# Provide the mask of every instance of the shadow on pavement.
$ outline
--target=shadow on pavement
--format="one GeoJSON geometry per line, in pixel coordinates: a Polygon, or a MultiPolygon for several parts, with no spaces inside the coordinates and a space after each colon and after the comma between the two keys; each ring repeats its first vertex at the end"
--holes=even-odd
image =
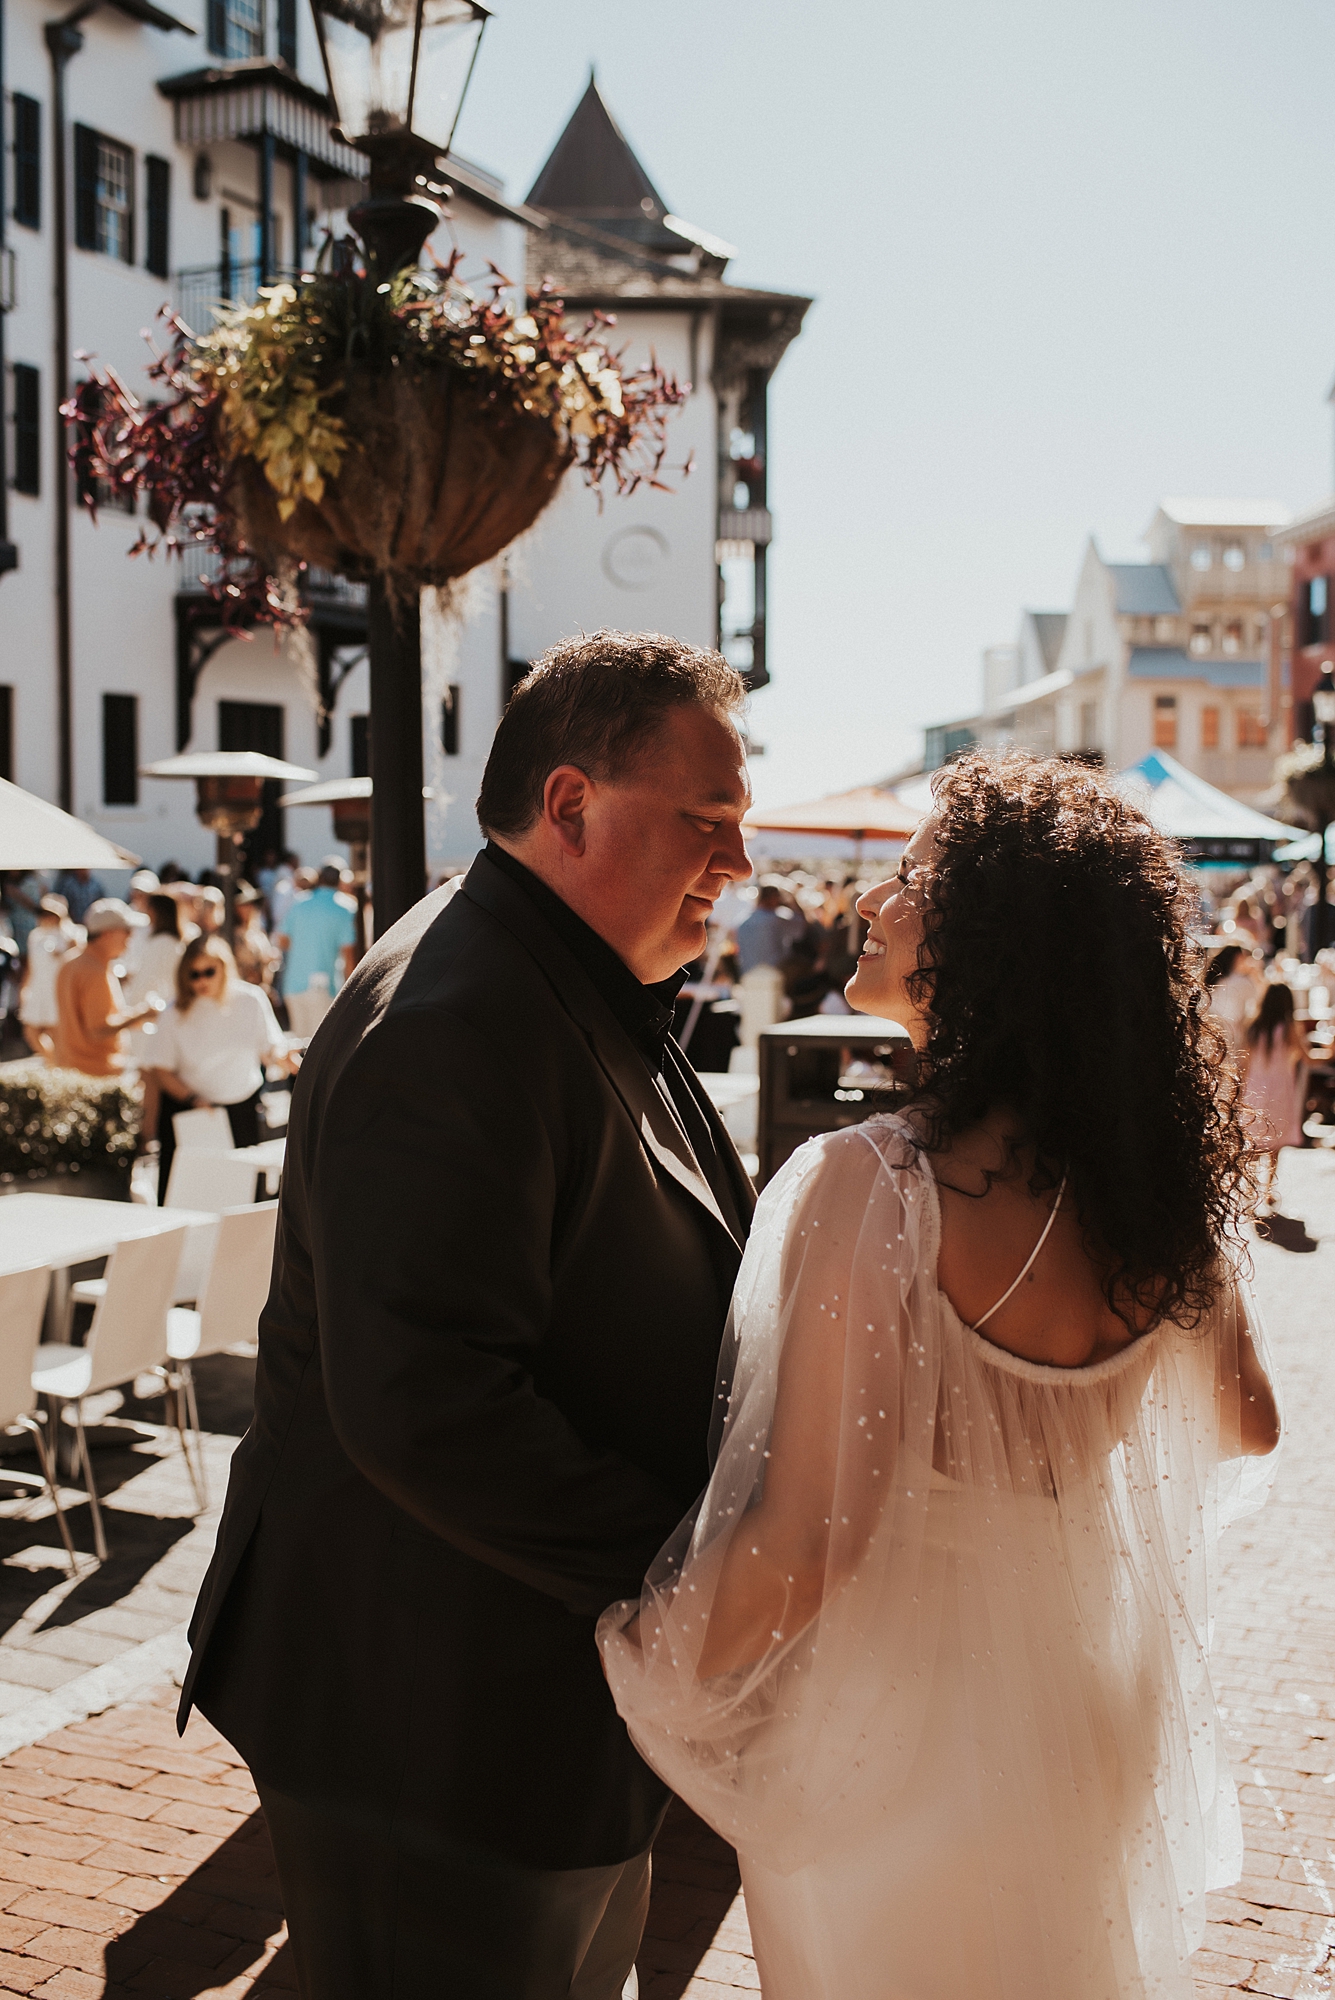
{"type": "Polygon", "coordinates": [[[182,2000],[232,1987],[230,1982],[249,1976],[256,1979],[256,1996],[274,1991],[296,1992],[295,1970],[286,1940],[269,1962],[256,1971],[283,1923],[276,1873],[262,1813],[258,1810],[155,1909],[143,1913],[131,1928],[106,1946],[104,1957],[107,1986],[117,1991],[130,1986],[182,2000]]]}
{"type": "Polygon", "coordinates": [[[1255,1226],[1257,1236],[1281,1249],[1299,1254],[1314,1252],[1319,1248],[1320,1239],[1310,1236],[1301,1218],[1286,1216],[1277,1212],[1258,1219],[1255,1226]]]}
{"type": "Polygon", "coordinates": [[[750,1951],[745,1934],[733,1939],[725,1928],[741,1882],[734,1851],[680,1801],[675,1799],[653,1852],[653,1879],[650,1910],[637,1963],[641,2000],[680,2000],[709,1950],[713,1949],[750,1951]]]}

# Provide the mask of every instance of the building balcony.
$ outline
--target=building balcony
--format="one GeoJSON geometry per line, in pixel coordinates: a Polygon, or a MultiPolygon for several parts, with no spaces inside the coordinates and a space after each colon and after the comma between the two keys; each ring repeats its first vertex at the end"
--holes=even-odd
{"type": "Polygon", "coordinates": [[[773,528],[772,516],[767,508],[730,509],[720,508],[717,533],[718,561],[752,556],[757,548],[766,548],[772,540],[773,528]]]}
{"type": "Polygon", "coordinates": [[[270,273],[267,279],[263,278],[260,264],[256,261],[231,262],[186,268],[175,273],[172,282],[172,304],[193,332],[205,332],[210,328],[214,309],[223,306],[254,304],[262,281],[270,284],[297,276],[293,270],[284,268],[270,273]]]}
{"type": "MultiPolygon", "coordinates": [[[[302,595],[317,609],[339,608],[351,613],[365,613],[368,585],[316,567],[309,567],[302,576],[302,595]]],[[[177,591],[183,596],[207,597],[210,583],[216,581],[220,573],[220,560],[216,552],[200,544],[190,544],[181,552],[177,591]]]]}

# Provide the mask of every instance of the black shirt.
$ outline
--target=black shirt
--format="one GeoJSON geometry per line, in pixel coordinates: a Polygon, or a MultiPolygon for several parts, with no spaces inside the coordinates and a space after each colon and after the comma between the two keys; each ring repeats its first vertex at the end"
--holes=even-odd
{"type": "Polygon", "coordinates": [[[721,1156],[701,1101],[701,1085],[671,1033],[674,1005],[688,972],[683,968],[664,981],[646,985],[637,980],[616,951],[526,866],[491,840],[485,850],[488,859],[522,889],[566,945],[639,1052],[681,1128],[729,1229],[743,1242],[746,1232],[733,1186],[729,1163],[721,1156]]]}

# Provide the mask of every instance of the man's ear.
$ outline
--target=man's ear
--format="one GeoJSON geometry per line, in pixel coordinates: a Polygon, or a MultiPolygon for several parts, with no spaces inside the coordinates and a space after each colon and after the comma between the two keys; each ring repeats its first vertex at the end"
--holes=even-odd
{"type": "Polygon", "coordinates": [[[544,787],[543,819],[565,854],[582,857],[585,847],[586,830],[585,819],[592,788],[590,778],[575,765],[562,765],[549,774],[544,787]]]}

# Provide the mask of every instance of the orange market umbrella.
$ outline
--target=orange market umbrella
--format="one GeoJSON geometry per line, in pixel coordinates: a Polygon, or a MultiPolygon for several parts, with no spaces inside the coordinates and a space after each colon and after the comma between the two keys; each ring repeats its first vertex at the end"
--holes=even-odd
{"type": "Polygon", "coordinates": [[[916,829],[923,815],[904,805],[893,792],[866,785],[847,792],[796,805],[768,808],[753,808],[745,817],[742,830],[759,832],[806,833],[847,838],[859,842],[865,839],[907,839],[916,829]]]}

